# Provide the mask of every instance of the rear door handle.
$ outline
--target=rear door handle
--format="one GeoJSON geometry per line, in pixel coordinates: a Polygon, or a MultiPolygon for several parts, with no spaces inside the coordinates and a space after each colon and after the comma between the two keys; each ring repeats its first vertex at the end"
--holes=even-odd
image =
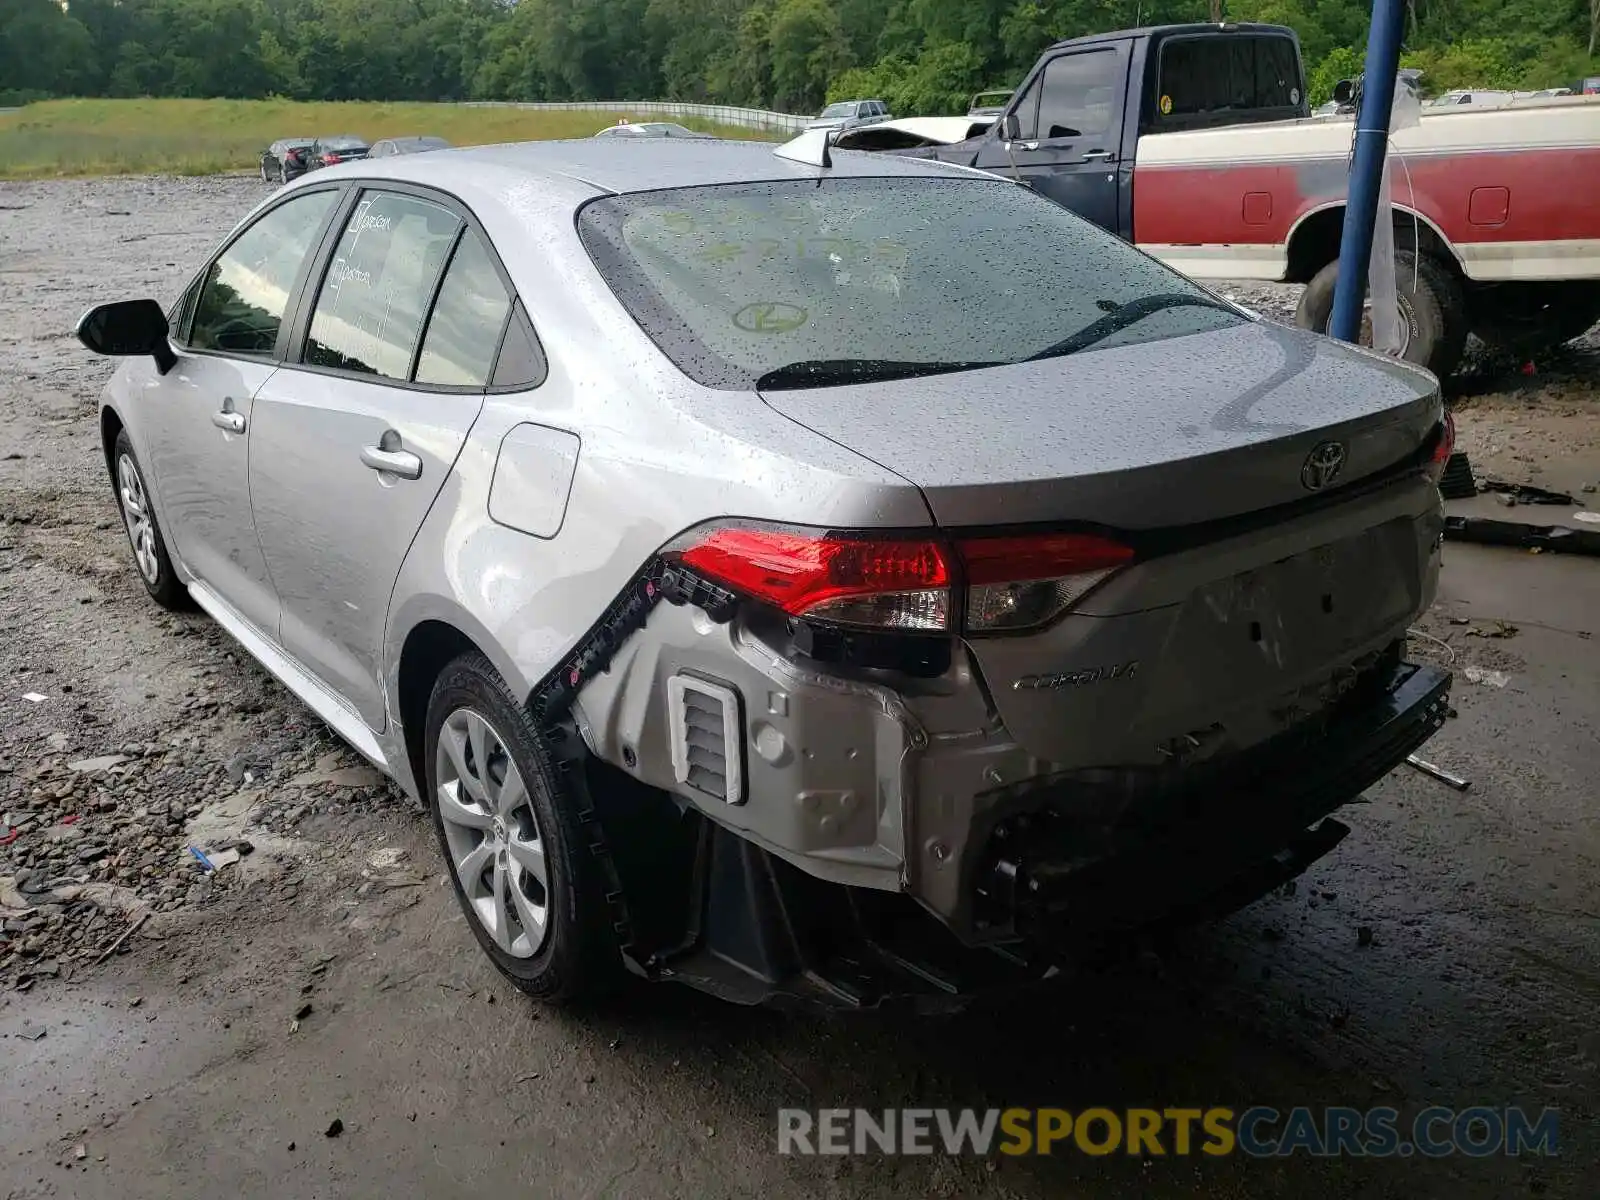
{"type": "Polygon", "coordinates": [[[246,427],[246,418],[241,414],[232,410],[230,403],[221,411],[212,413],[210,417],[211,423],[218,428],[234,434],[244,434],[246,427]]]}
{"type": "Polygon", "coordinates": [[[410,480],[419,479],[423,468],[422,460],[416,454],[400,449],[401,439],[395,431],[387,430],[377,447],[362,447],[360,454],[362,463],[375,471],[386,472],[410,480]]]}
{"type": "Polygon", "coordinates": [[[1112,152],[1105,150],[1095,150],[1084,153],[1083,157],[1084,161],[1110,161],[1114,156],[1112,152]]]}

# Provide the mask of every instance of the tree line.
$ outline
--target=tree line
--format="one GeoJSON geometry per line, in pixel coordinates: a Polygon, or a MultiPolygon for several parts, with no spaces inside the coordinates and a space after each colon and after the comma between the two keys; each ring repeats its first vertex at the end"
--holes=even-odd
{"type": "MultiPolygon", "coordinates": [[[[1372,0],[1127,0],[4,0],[0,5],[0,105],[50,96],[284,97],[311,100],[502,100],[673,99],[811,112],[827,98],[883,97],[899,115],[961,111],[972,92],[1016,85],[1043,47],[1054,39],[1127,27],[1208,19],[1219,6],[1227,19],[1268,21],[1295,27],[1302,40],[1313,102],[1325,100],[1336,81],[1360,70],[1372,0]]],[[[1405,65],[1423,68],[1426,88],[1560,86],[1599,73],[1600,0],[1408,0],[1405,65]]]]}

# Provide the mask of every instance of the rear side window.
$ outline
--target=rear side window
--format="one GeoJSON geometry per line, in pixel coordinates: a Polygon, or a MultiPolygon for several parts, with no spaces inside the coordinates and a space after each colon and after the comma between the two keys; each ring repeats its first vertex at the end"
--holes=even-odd
{"type": "Polygon", "coordinates": [[[421,328],[437,282],[461,221],[446,207],[411,195],[370,192],[353,209],[325,274],[313,312],[304,361],[309,364],[399,380],[408,380],[421,328]]]}
{"type": "Polygon", "coordinates": [[[270,355],[274,352],[290,293],[312,245],[321,231],[336,197],[334,192],[324,191],[300,195],[268,211],[246,230],[213,262],[201,283],[195,305],[190,345],[195,349],[242,354],[270,355]]]}
{"type": "Polygon", "coordinates": [[[480,237],[470,228],[463,236],[451,260],[430,319],[415,373],[416,382],[436,385],[481,387],[487,384],[512,302],[480,237]]]}
{"type": "Polygon", "coordinates": [[[1282,36],[1204,36],[1172,39],[1162,43],[1155,118],[1163,124],[1184,123],[1206,115],[1295,108],[1301,103],[1299,65],[1293,40],[1282,36]]]}

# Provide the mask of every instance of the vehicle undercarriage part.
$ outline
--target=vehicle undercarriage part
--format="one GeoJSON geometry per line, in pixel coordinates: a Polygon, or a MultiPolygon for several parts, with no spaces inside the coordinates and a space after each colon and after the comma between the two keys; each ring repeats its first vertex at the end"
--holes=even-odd
{"type": "Polygon", "coordinates": [[[1478,517],[1447,515],[1444,524],[1444,536],[1449,540],[1571,554],[1600,555],[1600,530],[1579,528],[1563,525],[1538,526],[1517,521],[1478,517]]]}

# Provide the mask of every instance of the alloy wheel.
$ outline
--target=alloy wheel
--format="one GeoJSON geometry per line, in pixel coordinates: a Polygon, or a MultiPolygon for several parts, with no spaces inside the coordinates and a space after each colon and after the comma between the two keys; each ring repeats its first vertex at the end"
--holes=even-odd
{"type": "Polygon", "coordinates": [[[468,707],[453,710],[440,728],[436,750],[436,799],[450,863],[473,915],[501,951],[515,958],[532,958],[544,943],[549,927],[548,877],[544,844],[524,780],[499,732],[480,713],[468,707]]]}
{"type": "Polygon", "coordinates": [[[147,496],[137,466],[128,454],[120,455],[117,466],[120,500],[127,529],[138,567],[146,582],[153,586],[157,584],[160,572],[160,561],[157,553],[155,528],[147,496]]]}

